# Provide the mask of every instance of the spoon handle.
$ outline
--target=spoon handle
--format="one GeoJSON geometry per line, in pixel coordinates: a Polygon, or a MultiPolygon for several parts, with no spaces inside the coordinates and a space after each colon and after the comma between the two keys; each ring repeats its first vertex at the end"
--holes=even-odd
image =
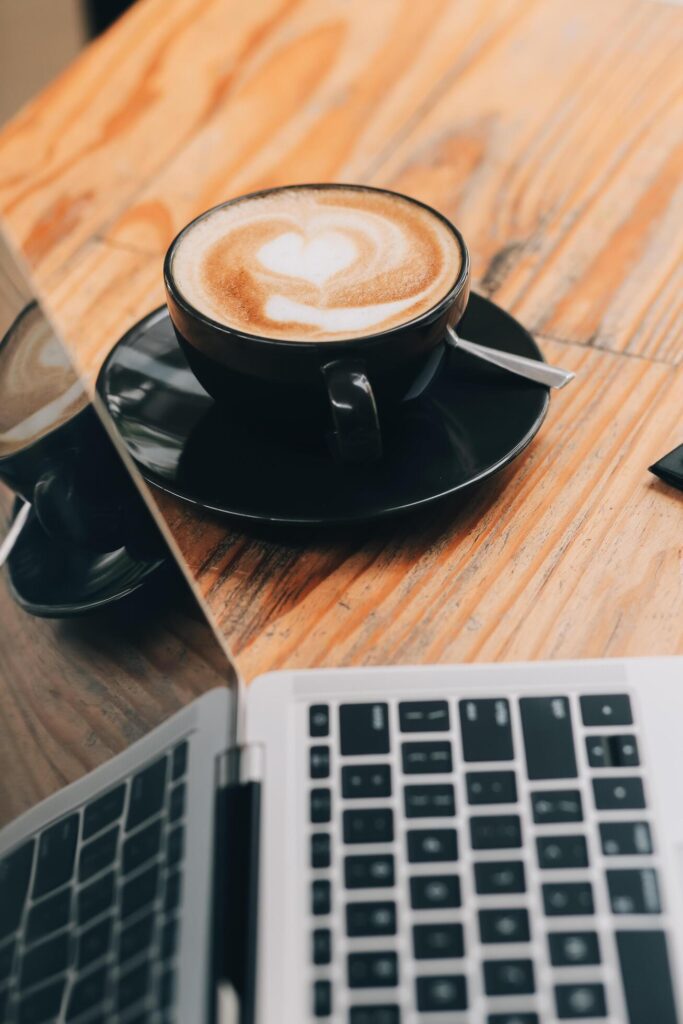
{"type": "Polygon", "coordinates": [[[552,388],[562,388],[575,377],[574,373],[550,365],[544,362],[490,348],[461,338],[452,327],[448,327],[448,342],[455,348],[459,348],[476,357],[521,376],[552,388]]]}
{"type": "Polygon", "coordinates": [[[25,502],[19,510],[5,538],[0,545],[0,569],[3,566],[9,557],[13,548],[19,537],[28,518],[31,507],[31,503],[25,502]]]}

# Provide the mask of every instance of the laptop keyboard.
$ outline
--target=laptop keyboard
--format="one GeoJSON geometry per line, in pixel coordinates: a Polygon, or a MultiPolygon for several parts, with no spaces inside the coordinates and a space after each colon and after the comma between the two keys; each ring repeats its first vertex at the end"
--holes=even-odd
{"type": "Polygon", "coordinates": [[[488,1024],[542,1024],[555,1020],[626,1021],[636,1024],[676,1024],[676,1016],[667,949],[666,908],[633,708],[627,693],[586,694],[314,704],[308,708],[307,840],[312,1016],[353,1024],[396,1024],[426,1020],[488,1024]]]}
{"type": "Polygon", "coordinates": [[[7,1024],[37,1024],[56,1021],[78,1024],[135,1024],[166,1024],[172,1017],[184,846],[185,785],[188,742],[183,741],[97,798],[55,822],[0,861],[0,1020],[7,1024]]]}

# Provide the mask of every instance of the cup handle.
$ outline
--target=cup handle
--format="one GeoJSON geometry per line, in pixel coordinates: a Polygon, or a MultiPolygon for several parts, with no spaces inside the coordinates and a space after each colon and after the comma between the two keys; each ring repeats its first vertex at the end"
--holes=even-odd
{"type": "Polygon", "coordinates": [[[328,393],[334,430],[334,437],[337,453],[343,461],[356,463],[377,461],[382,456],[382,440],[375,398],[362,361],[336,360],[322,366],[322,371],[328,393]]]}

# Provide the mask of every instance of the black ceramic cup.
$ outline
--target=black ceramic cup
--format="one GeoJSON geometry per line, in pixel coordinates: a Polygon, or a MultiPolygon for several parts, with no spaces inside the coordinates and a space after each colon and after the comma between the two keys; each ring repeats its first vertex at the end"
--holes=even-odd
{"type": "MultiPolygon", "coordinates": [[[[85,391],[38,304],[33,301],[21,311],[0,341],[0,372],[4,361],[13,358],[18,347],[30,345],[31,332],[43,332],[41,356],[30,369],[32,376],[44,372],[48,382],[40,388],[41,404],[32,395],[25,411],[26,433],[14,438],[12,428],[0,415],[0,479],[33,508],[43,530],[53,539],[100,552],[114,551],[139,535],[147,536],[149,515],[114,450],[85,391]],[[69,403],[59,402],[66,394],[69,403]]],[[[12,383],[1,379],[1,386],[10,387],[12,383]]]]}
{"type": "MultiPolygon", "coordinates": [[[[267,423],[274,429],[315,429],[332,437],[334,451],[346,462],[365,462],[379,459],[382,452],[381,425],[407,396],[414,397],[426,386],[440,364],[446,327],[456,325],[465,311],[469,294],[470,263],[466,245],[459,231],[441,213],[407,196],[362,186],[312,184],[289,186],[285,189],[351,188],[394,195],[422,207],[441,220],[454,235],[461,257],[455,280],[447,292],[430,310],[411,320],[379,333],[333,341],[290,341],[249,334],[209,318],[184,298],[174,278],[172,260],[187,231],[217,208],[205,212],[184,228],[173,241],[165,257],[164,276],[168,308],[179,344],[200,383],[230,415],[244,422],[267,423]]],[[[273,189],[236,198],[223,206],[279,189],[273,189]]]]}

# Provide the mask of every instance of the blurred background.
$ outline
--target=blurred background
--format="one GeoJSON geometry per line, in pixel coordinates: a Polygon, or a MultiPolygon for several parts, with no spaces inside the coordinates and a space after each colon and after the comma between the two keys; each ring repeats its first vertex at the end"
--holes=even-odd
{"type": "Polygon", "coordinates": [[[0,0],[0,124],[4,123],[28,100],[62,70],[90,38],[105,30],[135,0],[0,0]]]}

